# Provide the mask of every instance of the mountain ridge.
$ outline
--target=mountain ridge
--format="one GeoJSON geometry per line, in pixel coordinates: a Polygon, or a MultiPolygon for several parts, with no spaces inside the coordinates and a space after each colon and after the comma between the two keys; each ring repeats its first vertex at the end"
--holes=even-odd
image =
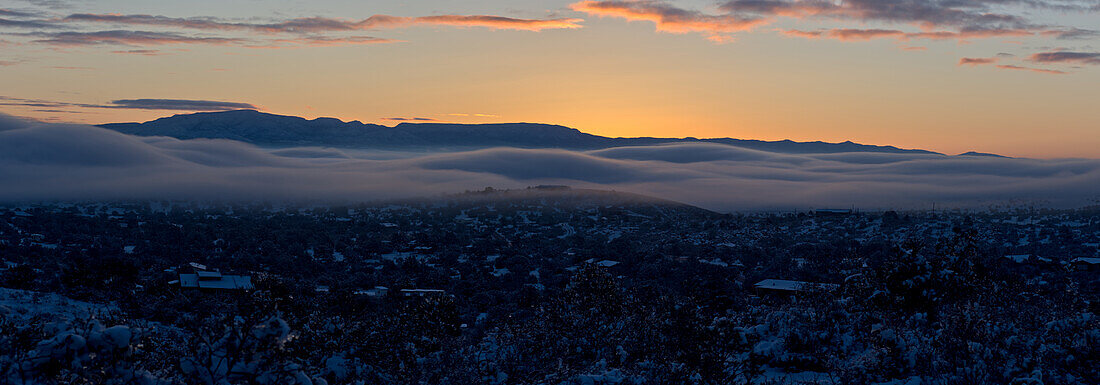
{"type": "Polygon", "coordinates": [[[557,148],[575,150],[594,150],[618,147],[694,143],[714,143],[764,151],[784,153],[825,153],[864,152],[945,155],[937,152],[919,149],[905,149],[892,146],[860,144],[849,141],[833,143],[819,141],[799,142],[789,140],[773,141],[727,138],[709,138],[607,137],[586,133],[574,128],[559,125],[536,123],[498,123],[476,124],[448,123],[415,123],[403,122],[392,127],[356,121],[345,122],[338,119],[322,117],[310,120],[302,117],[279,115],[250,110],[181,114],[141,123],[107,123],[98,126],[136,136],[166,136],[181,139],[229,139],[265,146],[310,146],[376,149],[469,149],[499,147],[540,148],[557,148]]]}

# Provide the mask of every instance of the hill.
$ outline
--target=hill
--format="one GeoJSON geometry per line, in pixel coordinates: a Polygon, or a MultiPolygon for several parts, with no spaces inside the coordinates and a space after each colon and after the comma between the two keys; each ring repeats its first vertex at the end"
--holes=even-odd
{"type": "Polygon", "coordinates": [[[858,152],[937,154],[932,151],[860,144],[849,141],[841,143],[749,140],[729,138],[659,138],[653,137],[615,138],[588,134],[576,129],[558,125],[527,123],[464,124],[444,123],[402,123],[392,127],[355,121],[345,122],[332,118],[320,118],[309,120],[299,117],[276,115],[249,110],[176,115],[142,123],[112,123],[99,126],[127,134],[143,136],[165,136],[183,139],[207,138],[235,140],[265,146],[316,146],[346,148],[400,150],[459,150],[498,147],[539,148],[555,148],[575,150],[591,150],[630,146],[641,146],[674,143],[714,143],[779,153],[835,153],[858,152]]]}

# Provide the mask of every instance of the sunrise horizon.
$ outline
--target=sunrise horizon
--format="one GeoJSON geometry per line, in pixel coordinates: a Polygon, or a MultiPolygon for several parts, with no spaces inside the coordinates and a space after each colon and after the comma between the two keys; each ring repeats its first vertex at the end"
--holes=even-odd
{"type": "Polygon", "coordinates": [[[1044,2],[907,2],[894,8],[866,0],[838,4],[808,0],[765,2],[738,0],[721,2],[628,0],[514,4],[497,1],[466,5],[424,3],[350,2],[263,4],[251,8],[227,6],[218,11],[213,1],[192,8],[125,1],[44,3],[15,1],[0,6],[0,83],[0,112],[47,121],[95,124],[147,120],[175,111],[201,111],[209,105],[174,106],[124,105],[113,101],[178,100],[246,105],[287,115],[383,123],[397,119],[429,119],[467,123],[534,121],[564,125],[607,136],[731,137],[779,140],[879,143],[957,153],[974,150],[1037,158],[1100,158],[1100,110],[1091,107],[1100,96],[1097,7],[1091,0],[1044,2]]]}
{"type": "MultiPolygon", "coordinates": [[[[681,139],[735,139],[774,142],[792,141],[805,143],[820,142],[831,144],[853,143],[857,144],[894,147],[904,149],[926,150],[949,156],[964,155],[970,153],[989,154],[1009,157],[1043,159],[1090,159],[1096,157],[1084,156],[1064,156],[1046,157],[986,151],[975,146],[964,151],[947,151],[935,148],[912,146],[901,143],[884,143],[863,141],[856,139],[832,140],[823,140],[819,138],[763,137],[716,136],[711,137],[694,135],[687,133],[680,136],[624,135],[605,134],[599,129],[591,130],[560,123],[517,120],[517,121],[494,120],[488,116],[480,116],[485,121],[473,122],[469,121],[426,118],[383,118],[372,121],[366,119],[344,118],[329,116],[303,116],[283,114],[258,108],[245,108],[237,110],[231,110],[165,113],[152,118],[129,121],[94,121],[90,122],[80,121],[54,121],[54,123],[89,124],[98,126],[125,123],[143,123],[183,115],[243,111],[253,111],[270,115],[302,118],[311,121],[316,120],[334,119],[344,123],[352,123],[356,122],[394,128],[402,124],[420,124],[427,123],[473,125],[527,124],[560,126],[577,130],[582,133],[613,138],[658,138],[681,139]]],[[[29,120],[34,118],[22,117],[29,120]]]]}

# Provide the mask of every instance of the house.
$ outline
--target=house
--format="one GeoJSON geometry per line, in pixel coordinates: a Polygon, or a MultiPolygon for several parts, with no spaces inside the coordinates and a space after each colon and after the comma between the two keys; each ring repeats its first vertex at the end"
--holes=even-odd
{"type": "Polygon", "coordinates": [[[440,289],[401,289],[400,292],[403,297],[411,297],[432,298],[436,298],[441,297],[445,295],[445,291],[440,289]]]}
{"type": "Polygon", "coordinates": [[[246,275],[224,275],[220,271],[212,270],[207,270],[205,265],[193,263],[190,265],[195,268],[193,273],[181,273],[178,275],[179,279],[169,282],[169,284],[179,284],[181,288],[199,289],[206,290],[252,290],[254,287],[251,281],[251,277],[246,275]]]}
{"type": "Polygon", "coordinates": [[[593,264],[597,266],[608,268],[620,264],[620,262],[612,260],[601,260],[597,261],[594,257],[583,262],[590,264],[593,264]]]}
{"type": "Polygon", "coordinates": [[[1070,261],[1070,262],[1076,269],[1081,270],[1085,270],[1089,271],[1096,270],[1100,270],[1100,258],[1088,257],[1078,257],[1070,261]]]}
{"type": "Polygon", "coordinates": [[[836,284],[806,282],[800,281],[769,279],[765,279],[753,285],[755,290],[759,294],[776,294],[789,295],[803,292],[818,291],[833,291],[840,287],[836,284]]]}
{"type": "Polygon", "coordinates": [[[381,298],[387,295],[389,291],[388,287],[382,286],[376,286],[372,289],[362,289],[352,292],[357,295],[365,295],[369,297],[376,298],[381,298]]]}

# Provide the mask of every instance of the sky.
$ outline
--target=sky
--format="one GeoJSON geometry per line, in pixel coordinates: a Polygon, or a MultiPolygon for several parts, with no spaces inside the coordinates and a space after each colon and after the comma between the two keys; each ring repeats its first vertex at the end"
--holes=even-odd
{"type": "Polygon", "coordinates": [[[148,120],[179,113],[249,108],[280,114],[391,124],[406,120],[472,123],[535,122],[559,124],[605,136],[730,137],[746,139],[855,142],[959,153],[971,150],[1032,158],[1100,158],[1100,0],[948,0],[496,1],[211,1],[163,2],[104,0],[0,0],[0,112],[46,122],[99,123],[148,120]]]}

